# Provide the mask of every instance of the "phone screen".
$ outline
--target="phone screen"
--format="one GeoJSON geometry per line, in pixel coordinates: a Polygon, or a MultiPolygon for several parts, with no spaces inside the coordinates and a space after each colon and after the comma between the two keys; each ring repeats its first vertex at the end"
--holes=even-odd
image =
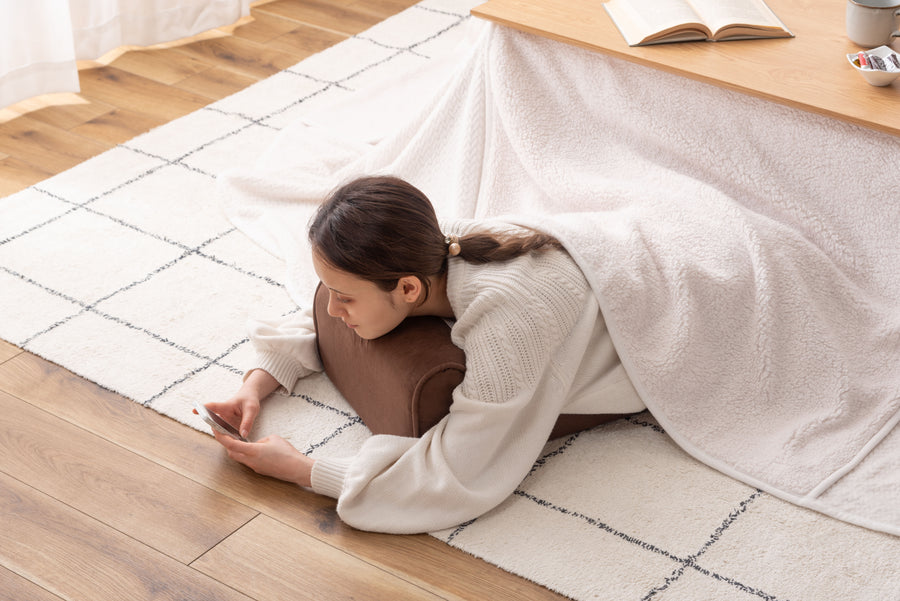
{"type": "Polygon", "coordinates": [[[247,439],[240,435],[239,431],[232,426],[223,418],[219,415],[209,410],[199,403],[195,403],[194,407],[199,416],[209,425],[218,432],[225,434],[244,442],[249,442],[247,439]]]}

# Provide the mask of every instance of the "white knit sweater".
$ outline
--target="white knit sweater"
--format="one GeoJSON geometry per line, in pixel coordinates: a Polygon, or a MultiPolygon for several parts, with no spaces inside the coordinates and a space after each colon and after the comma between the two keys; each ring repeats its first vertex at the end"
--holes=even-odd
{"type": "MultiPolygon", "coordinates": [[[[418,439],[383,435],[371,436],[353,458],[317,458],[312,474],[313,490],[338,499],[338,513],[347,524],[363,530],[399,533],[430,532],[454,526],[487,512],[509,496],[531,469],[560,413],[631,413],[645,408],[622,368],[605,327],[597,302],[580,270],[565,252],[554,250],[527,255],[508,262],[473,265],[451,258],[446,291],[457,320],[451,330],[453,342],[467,353],[465,379],[454,392],[450,414],[418,439]]],[[[258,352],[258,367],[269,372],[290,391],[298,378],[322,367],[315,354],[315,340],[309,315],[285,323],[257,322],[251,335],[258,352]]],[[[459,233],[470,227],[461,222],[453,228],[459,233]]]]}

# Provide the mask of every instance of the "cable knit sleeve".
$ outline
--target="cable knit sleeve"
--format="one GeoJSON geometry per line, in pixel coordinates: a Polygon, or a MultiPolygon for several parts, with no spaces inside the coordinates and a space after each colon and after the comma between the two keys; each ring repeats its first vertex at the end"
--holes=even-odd
{"type": "Polygon", "coordinates": [[[579,271],[565,254],[552,251],[537,257],[523,257],[502,265],[451,267],[449,287],[465,292],[460,296],[449,295],[458,319],[453,329],[454,340],[467,354],[467,372],[461,385],[455,390],[449,415],[418,439],[382,435],[369,438],[354,459],[317,459],[312,476],[313,490],[338,497],[338,513],[345,522],[360,529],[399,533],[430,532],[464,523],[497,506],[515,490],[538,457],[563,406],[574,374],[599,312],[579,271]]]}
{"type": "Polygon", "coordinates": [[[250,339],[256,351],[255,362],[247,374],[256,369],[261,369],[269,373],[288,391],[292,390],[298,379],[323,369],[317,350],[315,327],[311,307],[278,319],[262,320],[254,320],[249,323],[250,339]]]}

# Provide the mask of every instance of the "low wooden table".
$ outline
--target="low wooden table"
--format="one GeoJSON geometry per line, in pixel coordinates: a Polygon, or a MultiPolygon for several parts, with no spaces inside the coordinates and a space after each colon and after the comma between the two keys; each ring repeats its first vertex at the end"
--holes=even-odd
{"type": "Polygon", "coordinates": [[[870,86],[849,64],[844,55],[862,50],[846,37],[844,25],[845,0],[766,0],[770,7],[796,36],[788,39],[677,43],[643,47],[629,47],[602,6],[602,0],[490,0],[472,10],[472,14],[517,29],[604,53],[694,79],[721,86],[798,108],[823,114],[895,135],[900,136],[900,78],[888,87],[870,86]]]}

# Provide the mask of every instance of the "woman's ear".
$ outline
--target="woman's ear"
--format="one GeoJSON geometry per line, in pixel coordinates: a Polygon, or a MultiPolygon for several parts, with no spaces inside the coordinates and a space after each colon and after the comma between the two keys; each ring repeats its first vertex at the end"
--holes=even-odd
{"type": "Polygon", "coordinates": [[[420,279],[416,276],[404,276],[399,279],[397,288],[400,292],[404,301],[411,304],[417,304],[422,300],[421,298],[424,294],[424,287],[420,279]]]}

